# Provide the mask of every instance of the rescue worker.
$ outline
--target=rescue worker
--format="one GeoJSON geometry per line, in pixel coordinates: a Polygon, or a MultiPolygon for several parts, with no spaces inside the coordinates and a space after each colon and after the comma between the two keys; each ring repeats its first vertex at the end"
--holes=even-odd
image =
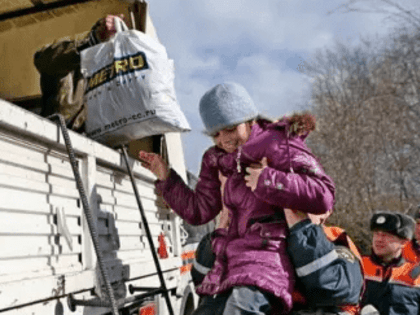
{"type": "MultiPolygon", "coordinates": [[[[83,132],[86,118],[87,118],[87,109],[84,103],[84,96],[86,81],[81,72],[80,65],[80,52],[85,49],[105,41],[112,37],[116,32],[113,19],[117,16],[109,15],[104,18],[100,19],[92,28],[88,35],[83,40],[61,40],[45,46],[37,51],[34,56],[34,63],[41,76],[40,81],[42,96],[42,103],[41,116],[47,117],[56,113],[61,113],[66,121],[67,127],[79,132],[83,132]]],[[[119,17],[123,18],[123,14],[119,17]]]]}
{"type": "MultiPolygon", "coordinates": [[[[336,227],[328,227],[323,224],[331,213],[320,215],[306,214],[302,212],[285,209],[285,215],[290,231],[288,239],[288,252],[295,266],[298,275],[297,288],[294,293],[294,315],[329,314],[356,315],[359,311],[359,303],[363,285],[363,274],[362,259],[356,247],[343,229],[336,227]],[[318,266],[313,269],[309,266],[318,266]]],[[[212,234],[217,233],[217,231],[207,234],[199,243],[191,272],[192,278],[195,285],[199,285],[213,266],[215,258],[211,245],[212,234]]],[[[207,303],[207,299],[216,300],[218,303],[211,302],[219,309],[212,314],[222,314],[227,299],[223,294],[216,296],[202,296],[200,303],[207,303]]]]}
{"type": "Polygon", "coordinates": [[[419,205],[416,213],[414,217],[414,218],[416,222],[415,230],[413,239],[409,242],[407,244],[404,248],[403,251],[403,257],[407,260],[417,263],[419,263],[420,261],[420,205],[419,205]]]}
{"type": "Polygon", "coordinates": [[[373,232],[372,247],[372,252],[371,256],[364,256],[363,261],[365,272],[365,276],[366,286],[361,305],[372,305],[378,310],[381,315],[409,315],[420,314],[420,268],[417,264],[405,260],[402,255],[403,248],[409,240],[413,237],[415,222],[411,217],[401,213],[395,213],[382,211],[373,215],[370,222],[370,228],[373,232]]]}
{"type": "Polygon", "coordinates": [[[337,314],[356,315],[359,311],[359,303],[364,283],[362,260],[358,250],[345,231],[337,227],[328,227],[323,224],[332,212],[321,215],[309,214],[294,210],[284,209],[286,220],[289,228],[288,245],[287,250],[296,271],[297,281],[294,297],[293,315],[337,314]]]}

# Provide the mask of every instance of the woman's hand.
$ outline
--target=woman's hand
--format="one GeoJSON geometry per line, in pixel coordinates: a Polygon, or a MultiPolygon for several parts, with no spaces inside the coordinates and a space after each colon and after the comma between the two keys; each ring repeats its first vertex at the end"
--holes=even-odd
{"type": "Polygon", "coordinates": [[[251,188],[251,192],[255,190],[258,184],[258,180],[261,173],[267,166],[267,159],[265,156],[260,162],[259,164],[252,164],[248,167],[246,169],[247,174],[245,177],[246,186],[250,188],[251,188]]]}
{"type": "Polygon", "coordinates": [[[297,210],[293,210],[285,208],[284,211],[285,217],[289,228],[290,228],[296,224],[308,218],[310,219],[313,224],[318,225],[324,224],[327,218],[331,215],[332,211],[329,211],[326,213],[318,215],[309,213],[305,213],[301,211],[297,210]]]}
{"type": "Polygon", "coordinates": [[[167,179],[169,175],[169,168],[166,162],[162,159],[160,155],[143,151],[140,151],[138,156],[141,161],[141,165],[145,168],[151,171],[158,179],[163,181],[167,179]]]}
{"type": "Polygon", "coordinates": [[[308,216],[306,213],[296,210],[289,209],[285,208],[284,211],[285,217],[289,228],[293,227],[296,224],[308,218],[308,216]]]}

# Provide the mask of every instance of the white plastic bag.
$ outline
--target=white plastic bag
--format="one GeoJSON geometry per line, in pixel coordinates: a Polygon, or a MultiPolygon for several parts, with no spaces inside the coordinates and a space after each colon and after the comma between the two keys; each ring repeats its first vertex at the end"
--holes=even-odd
{"type": "Polygon", "coordinates": [[[135,30],[129,30],[122,20],[116,20],[117,32],[109,41],[96,45],[81,52],[81,66],[82,72],[87,80],[87,85],[85,93],[85,101],[88,111],[86,126],[87,136],[113,147],[144,137],[169,132],[181,132],[190,130],[189,125],[177,102],[174,87],[174,70],[173,61],[169,59],[163,45],[142,32],[135,30]]]}

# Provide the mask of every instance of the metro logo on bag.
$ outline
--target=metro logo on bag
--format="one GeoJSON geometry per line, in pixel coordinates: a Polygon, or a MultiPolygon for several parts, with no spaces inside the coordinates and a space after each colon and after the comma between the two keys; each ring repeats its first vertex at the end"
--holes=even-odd
{"type": "Polygon", "coordinates": [[[144,52],[140,52],[136,55],[131,56],[118,60],[114,60],[114,62],[101,69],[95,73],[91,76],[87,78],[88,85],[87,88],[87,92],[94,89],[103,84],[115,78],[116,76],[128,73],[129,72],[137,71],[147,69],[149,68],[146,60],[144,52]]]}
{"type": "Polygon", "coordinates": [[[176,99],[174,84],[174,70],[173,61],[169,59],[164,46],[149,36],[137,30],[129,30],[121,20],[119,20],[120,26],[115,36],[106,42],[96,45],[81,52],[81,68],[87,83],[85,94],[85,101],[88,112],[86,123],[87,136],[110,146],[115,147],[140,138],[170,132],[183,132],[191,129],[176,99]]]}

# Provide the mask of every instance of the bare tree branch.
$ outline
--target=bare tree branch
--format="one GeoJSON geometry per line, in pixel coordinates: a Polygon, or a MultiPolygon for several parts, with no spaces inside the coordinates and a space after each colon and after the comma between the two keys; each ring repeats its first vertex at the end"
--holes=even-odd
{"type": "Polygon", "coordinates": [[[417,6],[417,11],[413,8],[409,8],[402,6],[400,1],[394,0],[347,0],[347,1],[335,8],[327,12],[327,15],[331,15],[336,13],[340,13],[344,14],[349,13],[375,13],[384,15],[386,19],[391,19],[397,21],[403,21],[417,28],[420,27],[420,13],[417,6]]]}
{"type": "Polygon", "coordinates": [[[313,79],[312,110],[317,118],[317,130],[308,138],[308,143],[336,183],[336,198],[335,213],[332,217],[333,222],[344,227],[362,248],[368,248],[365,236],[366,220],[376,209],[385,209],[397,211],[408,211],[407,207],[420,202],[420,160],[412,157],[418,155],[420,148],[420,126],[418,122],[420,107],[419,90],[420,64],[420,37],[412,33],[400,33],[392,37],[390,45],[384,43],[380,46],[365,39],[358,47],[350,47],[338,42],[333,48],[320,51],[304,65],[304,72],[313,79]]]}

